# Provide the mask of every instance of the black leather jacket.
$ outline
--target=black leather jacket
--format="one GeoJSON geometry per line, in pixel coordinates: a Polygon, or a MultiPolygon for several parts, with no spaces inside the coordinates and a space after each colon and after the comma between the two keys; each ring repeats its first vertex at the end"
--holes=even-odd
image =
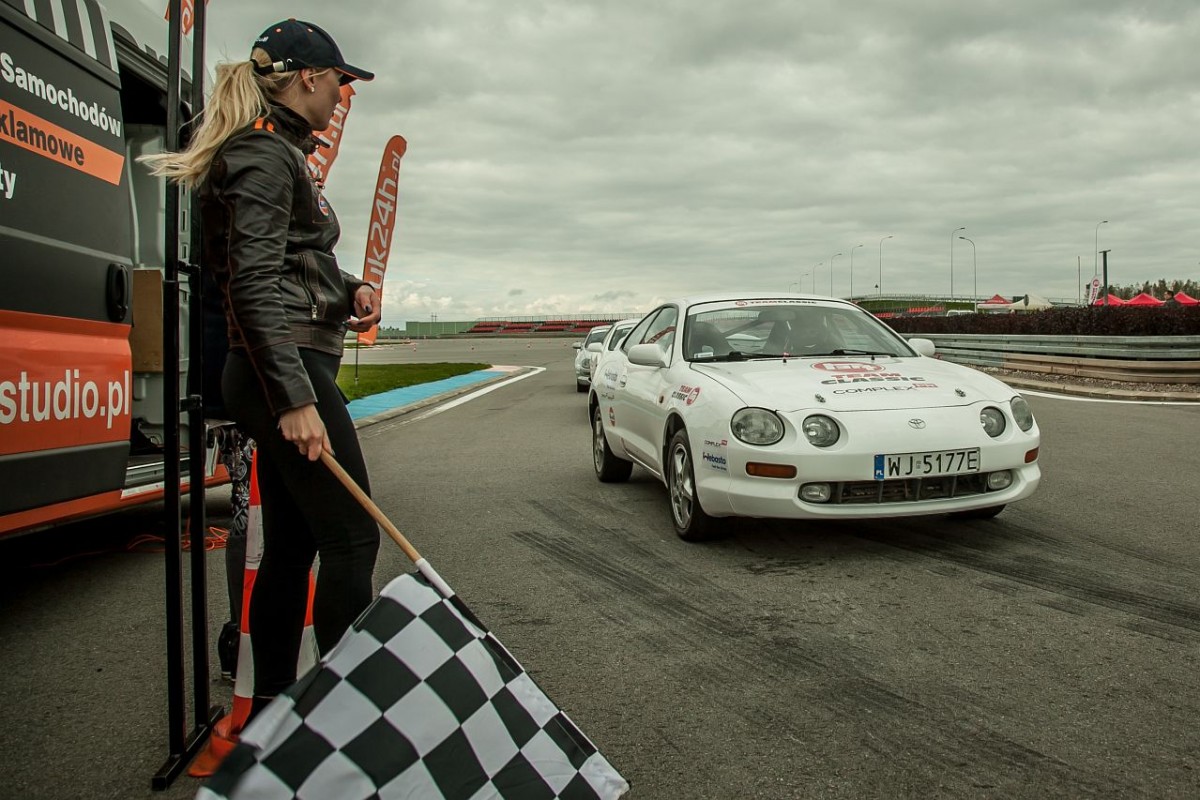
{"type": "Polygon", "coordinates": [[[217,152],[199,194],[203,235],[202,267],[213,272],[224,306],[230,350],[242,351],[252,362],[274,414],[315,402],[315,396],[297,349],[308,348],[340,356],[355,291],[365,283],[339,269],[333,250],[341,232],[337,218],[306,167],[306,155],[316,146],[309,123],[289,109],[273,105],[269,114],[247,129],[231,136],[217,152]]]}

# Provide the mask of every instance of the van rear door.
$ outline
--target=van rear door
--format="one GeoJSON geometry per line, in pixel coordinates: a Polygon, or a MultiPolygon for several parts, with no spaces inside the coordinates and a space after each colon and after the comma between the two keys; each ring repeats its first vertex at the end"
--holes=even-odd
{"type": "Polygon", "coordinates": [[[96,0],[41,0],[35,3],[0,0],[0,259],[0,487],[0,515],[122,488],[130,449],[131,392],[130,315],[131,217],[117,61],[107,18],[96,0]]]}

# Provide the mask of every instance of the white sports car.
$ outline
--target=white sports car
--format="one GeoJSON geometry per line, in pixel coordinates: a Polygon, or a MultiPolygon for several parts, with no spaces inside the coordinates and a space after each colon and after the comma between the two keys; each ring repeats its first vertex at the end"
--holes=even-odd
{"type": "Polygon", "coordinates": [[[583,341],[573,343],[572,347],[576,350],[574,361],[574,367],[577,392],[586,392],[590,383],[592,369],[591,358],[591,352],[588,346],[601,343],[611,328],[609,324],[592,327],[583,341]]]}
{"type": "Polygon", "coordinates": [[[589,381],[594,378],[596,366],[602,354],[607,351],[611,351],[621,344],[625,336],[641,319],[627,319],[614,323],[600,343],[587,345],[590,353],[589,372],[589,381]]]}
{"type": "Polygon", "coordinates": [[[981,518],[995,516],[1009,503],[1031,496],[1040,481],[1038,458],[1040,434],[1027,402],[1009,386],[979,371],[933,358],[934,344],[928,339],[905,340],[870,314],[849,302],[801,294],[696,296],[665,303],[640,321],[616,350],[602,353],[589,394],[595,471],[602,482],[626,481],[635,463],[662,480],[667,487],[676,531],[685,540],[699,540],[721,534],[720,516],[805,519],[852,519],[944,514],[981,518]]]}

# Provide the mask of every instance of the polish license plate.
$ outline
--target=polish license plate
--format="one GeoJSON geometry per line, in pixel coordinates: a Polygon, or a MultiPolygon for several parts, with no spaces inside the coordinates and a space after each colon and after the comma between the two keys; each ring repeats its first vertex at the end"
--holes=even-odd
{"type": "Polygon", "coordinates": [[[914,478],[972,473],[980,471],[980,448],[966,449],[896,454],[876,454],[874,464],[874,480],[881,480],[914,478]]]}

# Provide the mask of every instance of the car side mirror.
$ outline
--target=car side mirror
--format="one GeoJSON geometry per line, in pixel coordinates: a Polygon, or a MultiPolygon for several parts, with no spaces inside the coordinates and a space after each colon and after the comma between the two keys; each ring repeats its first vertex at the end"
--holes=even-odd
{"type": "Polygon", "coordinates": [[[627,357],[630,362],[638,365],[659,368],[666,368],[667,364],[667,354],[656,344],[647,343],[635,345],[629,349],[627,357]]]}
{"type": "Polygon", "coordinates": [[[602,352],[603,347],[602,343],[598,342],[594,342],[589,344],[587,348],[588,352],[597,353],[602,352]]]}
{"type": "Polygon", "coordinates": [[[909,346],[922,356],[933,358],[936,352],[936,346],[932,340],[925,338],[913,338],[908,340],[909,346]]]}
{"type": "Polygon", "coordinates": [[[577,350],[581,349],[583,343],[579,342],[575,342],[571,345],[573,349],[577,350]]]}

